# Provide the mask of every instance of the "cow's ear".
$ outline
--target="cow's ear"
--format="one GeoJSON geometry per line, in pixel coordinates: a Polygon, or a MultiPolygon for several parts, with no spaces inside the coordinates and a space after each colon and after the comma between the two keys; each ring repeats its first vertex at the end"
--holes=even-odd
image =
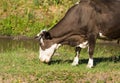
{"type": "Polygon", "coordinates": [[[45,31],[43,33],[43,38],[46,39],[52,39],[52,38],[49,32],[45,31]]]}

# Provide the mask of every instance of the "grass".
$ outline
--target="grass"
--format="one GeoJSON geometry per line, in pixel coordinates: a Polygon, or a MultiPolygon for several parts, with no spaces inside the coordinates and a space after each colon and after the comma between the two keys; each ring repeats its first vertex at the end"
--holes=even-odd
{"type": "MultiPolygon", "coordinates": [[[[82,50],[79,65],[75,67],[71,66],[74,56],[74,49],[68,46],[62,47],[57,51],[54,57],[53,57],[50,65],[45,64],[41,63],[40,62],[38,58],[38,48],[36,51],[32,49],[30,50],[26,49],[21,46],[19,46],[15,48],[0,52],[0,82],[3,83],[55,83],[105,83],[120,83],[120,46],[117,45],[115,46],[111,44],[110,45],[98,44],[95,51],[94,57],[95,67],[91,69],[86,68],[86,67],[88,60],[88,56],[87,49],[82,50]]],[[[1,0],[0,3],[0,35],[20,35],[33,36],[41,30],[44,29],[49,29],[57,23],[64,15],[67,9],[71,6],[76,2],[79,0],[26,0],[1,0]]]]}
{"type": "Polygon", "coordinates": [[[72,61],[74,57],[74,49],[70,47],[66,46],[64,46],[57,50],[56,54],[53,57],[50,65],[46,64],[40,62],[38,58],[38,50],[34,51],[32,49],[30,50],[20,47],[22,48],[19,48],[13,49],[3,52],[0,53],[0,81],[3,83],[8,83],[6,82],[13,83],[23,83],[21,82],[30,83],[94,83],[92,82],[99,83],[120,83],[120,47],[118,46],[108,45],[104,45],[98,44],[96,47],[95,53],[94,56],[95,67],[91,69],[89,69],[86,67],[88,59],[87,49],[82,50],[79,65],[75,67],[71,66],[72,61]]]}
{"type": "Polygon", "coordinates": [[[46,28],[47,30],[49,29],[59,21],[64,15],[68,8],[74,4],[74,3],[78,1],[79,0],[61,0],[63,1],[55,0],[1,0],[0,3],[0,35],[9,35],[11,36],[18,35],[33,36],[41,30],[46,28]]]}

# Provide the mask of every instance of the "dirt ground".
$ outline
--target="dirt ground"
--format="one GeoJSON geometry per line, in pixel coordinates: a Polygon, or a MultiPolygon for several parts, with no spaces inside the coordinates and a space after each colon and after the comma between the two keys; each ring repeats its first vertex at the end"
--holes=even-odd
{"type": "MultiPolygon", "coordinates": [[[[79,77],[75,78],[72,78],[72,81],[70,82],[74,83],[72,82],[77,83],[120,83],[120,72],[99,72],[95,73],[94,74],[92,73],[83,74],[83,76],[78,78],[79,77]]],[[[44,83],[45,82],[46,83],[43,78],[38,78],[35,76],[30,75],[30,76],[25,77],[17,75],[13,75],[15,76],[8,74],[3,74],[5,75],[0,75],[0,83],[32,83],[30,82],[35,83],[41,82],[40,81],[44,83]]],[[[67,80],[55,80],[53,81],[49,81],[49,83],[65,83],[69,80],[65,81],[67,80]]]]}

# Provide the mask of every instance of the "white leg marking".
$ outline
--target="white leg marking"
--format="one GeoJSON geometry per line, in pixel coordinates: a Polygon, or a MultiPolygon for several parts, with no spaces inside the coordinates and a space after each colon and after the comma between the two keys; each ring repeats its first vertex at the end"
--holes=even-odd
{"type": "Polygon", "coordinates": [[[78,56],[76,56],[73,61],[72,66],[74,66],[78,65],[79,61],[79,60],[78,56]]]}
{"type": "Polygon", "coordinates": [[[84,41],[86,42],[82,42],[81,44],[77,45],[82,48],[86,48],[88,45],[88,41],[84,41]]]}
{"type": "Polygon", "coordinates": [[[90,68],[94,67],[93,66],[93,60],[94,59],[90,58],[89,59],[87,67],[90,68]]]}

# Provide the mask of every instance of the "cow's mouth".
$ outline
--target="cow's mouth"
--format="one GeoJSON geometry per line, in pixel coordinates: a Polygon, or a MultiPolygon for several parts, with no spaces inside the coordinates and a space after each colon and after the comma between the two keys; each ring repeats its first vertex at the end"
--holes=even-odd
{"type": "Polygon", "coordinates": [[[50,58],[40,58],[42,57],[39,58],[41,62],[45,63],[49,63],[50,62],[50,58]]]}

